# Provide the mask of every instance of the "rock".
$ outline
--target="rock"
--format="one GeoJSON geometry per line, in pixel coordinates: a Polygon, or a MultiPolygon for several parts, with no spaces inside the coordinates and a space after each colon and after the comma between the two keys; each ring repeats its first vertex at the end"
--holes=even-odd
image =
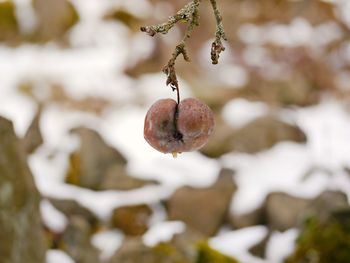
{"type": "Polygon", "coordinates": [[[70,155],[70,167],[66,176],[66,182],[95,190],[99,190],[102,183],[107,172],[111,167],[116,165],[125,166],[126,160],[124,156],[115,149],[106,144],[98,133],[87,128],[77,128],[72,131],[80,137],[81,143],[80,149],[70,155]]]}
{"type": "Polygon", "coordinates": [[[33,0],[33,6],[35,10],[38,21],[38,27],[35,38],[41,41],[58,40],[64,37],[65,33],[73,26],[78,22],[79,18],[78,14],[71,2],[66,0],[33,0]]]}
{"type": "Polygon", "coordinates": [[[32,175],[26,162],[26,155],[20,141],[15,135],[12,123],[4,118],[0,117],[0,213],[0,248],[1,262],[8,263],[19,263],[26,262],[31,263],[44,262],[46,248],[43,230],[41,226],[41,218],[39,209],[40,195],[37,190],[32,175]]]}
{"type": "Polygon", "coordinates": [[[148,223],[152,214],[152,209],[148,205],[142,204],[143,205],[126,206],[117,208],[113,211],[112,216],[112,226],[120,229],[127,235],[142,235],[147,231],[148,227],[148,223]]]}
{"type": "Polygon", "coordinates": [[[269,194],[266,198],[263,208],[265,216],[264,220],[268,226],[271,230],[275,230],[284,231],[290,228],[295,227],[299,224],[303,218],[306,210],[310,202],[310,200],[292,196],[288,194],[281,192],[275,192],[269,194]]]}
{"type": "Polygon", "coordinates": [[[260,258],[265,258],[266,248],[270,238],[271,234],[271,232],[267,234],[261,241],[254,245],[249,249],[249,252],[253,255],[260,258]]]}
{"type": "Polygon", "coordinates": [[[235,192],[236,186],[233,180],[233,171],[227,169],[223,169],[220,174],[216,183],[210,187],[206,188],[181,187],[171,196],[167,203],[169,218],[173,220],[182,220],[190,227],[199,231],[205,235],[210,236],[216,233],[224,221],[228,211],[233,193],[235,192]]]}
{"type": "Polygon", "coordinates": [[[90,225],[91,227],[95,227],[98,223],[98,219],[95,214],[94,214],[88,209],[78,203],[77,201],[68,199],[61,199],[49,198],[49,200],[54,207],[60,211],[69,219],[69,218],[78,216],[82,218],[87,221],[90,225]]]}
{"type": "Polygon", "coordinates": [[[168,243],[163,243],[159,244],[154,247],[149,247],[143,244],[142,239],[133,237],[135,238],[127,238],[124,242],[122,246],[115,254],[111,259],[109,263],[136,263],[141,262],[164,263],[176,263],[178,262],[189,263],[191,262],[187,255],[182,254],[181,252],[176,250],[174,246],[168,243]]]}
{"type": "Polygon", "coordinates": [[[298,127],[285,123],[271,116],[265,116],[254,120],[238,130],[228,127],[228,125],[222,123],[221,127],[217,125],[218,128],[213,137],[206,146],[202,149],[202,153],[210,157],[218,157],[229,152],[237,152],[254,153],[271,148],[273,146],[279,142],[284,141],[292,141],[302,143],[306,141],[306,136],[298,127]]]}
{"type": "Polygon", "coordinates": [[[26,133],[23,139],[23,142],[25,150],[28,154],[33,153],[43,142],[42,133],[41,135],[40,127],[40,123],[41,111],[40,108],[38,112],[35,116],[26,133]]]}
{"type": "Polygon", "coordinates": [[[130,190],[142,187],[146,185],[159,183],[153,180],[145,180],[130,176],[128,174],[124,165],[113,165],[109,168],[108,168],[99,188],[101,190],[130,190]]]}
{"type": "Polygon", "coordinates": [[[250,212],[244,214],[240,214],[230,213],[228,216],[228,223],[230,223],[234,229],[238,229],[257,225],[265,224],[265,220],[263,211],[262,207],[260,207],[250,212]]]}
{"type": "Polygon", "coordinates": [[[273,192],[268,194],[262,206],[251,212],[241,215],[230,214],[229,221],[234,228],[241,228],[261,224],[267,225],[270,230],[284,231],[291,228],[300,226],[305,218],[311,216],[316,216],[319,218],[326,218],[336,210],[348,208],[347,196],[343,193],[338,191],[325,191],[313,199],[306,199],[293,196],[283,192],[273,192]]]}
{"type": "Polygon", "coordinates": [[[309,217],[305,222],[301,232],[296,242],[296,246],[295,250],[285,261],[285,263],[313,262],[326,263],[330,262],[345,263],[350,262],[350,209],[348,208],[343,210],[338,210],[337,212],[333,212],[326,218],[321,218],[314,216],[309,217]]]}
{"type": "Polygon", "coordinates": [[[12,44],[13,43],[17,42],[19,39],[19,29],[15,13],[15,5],[13,1],[4,1],[0,2],[0,42],[4,42],[12,44]]]}
{"type": "Polygon", "coordinates": [[[330,215],[339,210],[348,209],[349,207],[348,199],[346,194],[340,191],[324,191],[318,196],[310,202],[306,212],[305,214],[306,218],[307,216],[316,215],[318,218],[322,220],[329,217],[330,215]]]}
{"type": "Polygon", "coordinates": [[[126,239],[122,246],[111,259],[108,263],[136,263],[141,262],[164,263],[194,263],[192,262],[201,263],[236,263],[238,262],[234,259],[224,255],[210,247],[207,242],[203,240],[201,235],[197,235],[195,231],[189,231],[187,230],[183,233],[175,235],[171,241],[157,244],[153,247],[149,247],[143,244],[141,238],[135,237],[126,239]]]}
{"type": "Polygon", "coordinates": [[[80,216],[72,216],[66,229],[62,236],[61,241],[61,245],[63,250],[75,260],[75,262],[94,263],[99,263],[99,251],[92,245],[90,240],[91,236],[91,229],[89,223],[80,216]]]}
{"type": "Polygon", "coordinates": [[[312,85],[311,81],[306,77],[299,74],[295,74],[291,79],[279,81],[279,80],[268,81],[258,76],[254,76],[250,83],[248,87],[242,89],[238,92],[237,96],[253,100],[263,101],[271,105],[278,106],[298,105],[299,106],[308,106],[316,104],[319,100],[321,92],[321,90],[317,88],[317,85],[312,85]]]}
{"type": "MultiPolygon", "coordinates": [[[[162,262],[157,259],[157,254],[153,253],[152,249],[144,245],[141,238],[139,237],[134,237],[130,238],[130,237],[125,239],[122,245],[112,257],[109,262],[110,263],[125,263],[148,262],[162,262]]],[[[168,261],[163,261],[166,262],[168,261]]]]}

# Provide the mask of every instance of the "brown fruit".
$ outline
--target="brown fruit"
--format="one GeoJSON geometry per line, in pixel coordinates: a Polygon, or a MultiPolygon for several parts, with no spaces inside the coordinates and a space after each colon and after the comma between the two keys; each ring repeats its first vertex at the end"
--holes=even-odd
{"type": "Polygon", "coordinates": [[[146,140],[152,147],[161,152],[166,153],[178,153],[198,150],[206,144],[214,128],[214,117],[211,110],[207,105],[196,99],[192,98],[182,100],[178,106],[175,100],[169,99],[162,99],[155,102],[148,111],[145,119],[144,132],[144,136],[146,140]]]}

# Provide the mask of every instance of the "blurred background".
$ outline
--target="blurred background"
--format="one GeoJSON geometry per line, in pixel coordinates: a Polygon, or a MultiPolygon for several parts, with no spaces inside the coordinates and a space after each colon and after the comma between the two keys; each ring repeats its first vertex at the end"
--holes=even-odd
{"type": "Polygon", "coordinates": [[[161,23],[189,1],[141,0],[0,0],[0,262],[95,263],[189,262],[203,263],[216,262],[269,263],[290,262],[350,262],[350,99],[350,0],[217,0],[228,39],[218,65],[212,66],[210,58],[210,48],[215,32],[215,20],[209,1],[202,1],[200,27],[196,28],[187,44],[191,63],[184,62],[180,56],[176,63],[182,98],[196,97],[208,104],[215,113],[216,129],[209,143],[198,152],[183,153],[176,159],[153,150],[143,138],[143,120],[148,109],[158,98],[177,98],[165,84],[166,77],[161,71],[184,32],[185,25],[176,25],[169,34],[152,37],[139,31],[140,26],[161,23]]]}

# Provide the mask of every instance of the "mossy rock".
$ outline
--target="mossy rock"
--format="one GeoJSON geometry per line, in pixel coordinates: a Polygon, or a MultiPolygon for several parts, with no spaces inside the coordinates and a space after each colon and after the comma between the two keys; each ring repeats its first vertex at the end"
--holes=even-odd
{"type": "Polygon", "coordinates": [[[16,41],[17,38],[18,40],[19,32],[17,20],[15,14],[15,4],[11,1],[3,1],[5,2],[0,2],[0,41],[9,42],[13,43],[12,42],[16,41]]]}
{"type": "Polygon", "coordinates": [[[210,247],[207,241],[203,239],[193,241],[192,238],[196,238],[191,233],[187,232],[187,235],[181,234],[175,235],[172,241],[168,242],[163,242],[151,247],[145,245],[140,237],[127,237],[124,241],[122,245],[108,263],[131,263],[138,262],[167,263],[240,263],[233,258],[222,254],[218,251],[210,247]]]}
{"type": "Polygon", "coordinates": [[[285,263],[302,263],[307,262],[328,263],[332,262],[337,263],[346,263],[350,262],[350,209],[345,210],[334,213],[329,219],[322,221],[316,217],[310,217],[305,222],[304,228],[297,240],[297,244],[294,253],[285,260],[285,263]]]}
{"type": "Polygon", "coordinates": [[[238,261],[233,258],[230,257],[223,254],[209,246],[210,245],[206,242],[199,242],[197,246],[197,257],[195,261],[195,263],[213,263],[211,262],[220,263],[239,263],[238,261]]]}

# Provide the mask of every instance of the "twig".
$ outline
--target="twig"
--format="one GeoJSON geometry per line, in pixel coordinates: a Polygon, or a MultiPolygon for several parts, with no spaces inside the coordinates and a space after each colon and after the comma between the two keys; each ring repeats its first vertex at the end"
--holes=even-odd
{"type": "Polygon", "coordinates": [[[223,26],[222,19],[222,17],[217,7],[217,5],[216,0],[210,0],[214,13],[216,20],[217,28],[216,26],[215,40],[212,44],[211,50],[211,54],[212,64],[218,64],[218,60],[221,52],[225,50],[225,48],[223,45],[221,40],[227,40],[223,26]]]}
{"type": "Polygon", "coordinates": [[[198,10],[199,6],[201,0],[193,0],[190,2],[181,9],[174,15],[169,17],[167,22],[157,25],[153,25],[149,26],[141,27],[141,31],[148,33],[150,36],[154,36],[157,33],[167,34],[168,32],[177,22],[182,21],[187,22],[191,20],[194,13],[198,10]]]}
{"type": "Polygon", "coordinates": [[[188,23],[185,34],[183,38],[180,43],[176,46],[172,56],[165,67],[164,66],[163,71],[167,76],[166,85],[170,85],[173,91],[177,90],[177,102],[180,103],[180,95],[178,82],[176,74],[175,66],[175,62],[178,56],[182,54],[185,61],[190,61],[186,48],[186,40],[190,37],[195,26],[199,26],[199,10],[200,0],[193,0],[186,5],[173,16],[169,17],[168,21],[164,23],[158,25],[154,25],[143,27],[141,27],[141,31],[148,33],[151,37],[158,33],[166,34],[177,22],[182,21],[188,23]]]}
{"type": "MultiPolygon", "coordinates": [[[[190,61],[186,48],[186,40],[190,38],[193,30],[195,26],[199,26],[199,7],[202,0],[193,0],[187,4],[174,15],[169,17],[167,22],[157,25],[141,27],[141,31],[145,32],[151,36],[153,36],[159,33],[166,34],[173,28],[176,23],[180,21],[188,23],[184,37],[176,47],[171,57],[166,66],[164,66],[163,71],[167,76],[166,85],[170,85],[173,91],[177,90],[177,103],[180,104],[180,97],[179,86],[176,74],[175,66],[175,62],[178,56],[182,54],[185,61],[190,61]]],[[[215,40],[212,45],[211,54],[212,63],[217,64],[221,52],[225,50],[221,40],[226,40],[225,33],[223,27],[221,15],[217,7],[216,0],[210,0],[216,20],[217,27],[215,35],[215,40]]]]}

